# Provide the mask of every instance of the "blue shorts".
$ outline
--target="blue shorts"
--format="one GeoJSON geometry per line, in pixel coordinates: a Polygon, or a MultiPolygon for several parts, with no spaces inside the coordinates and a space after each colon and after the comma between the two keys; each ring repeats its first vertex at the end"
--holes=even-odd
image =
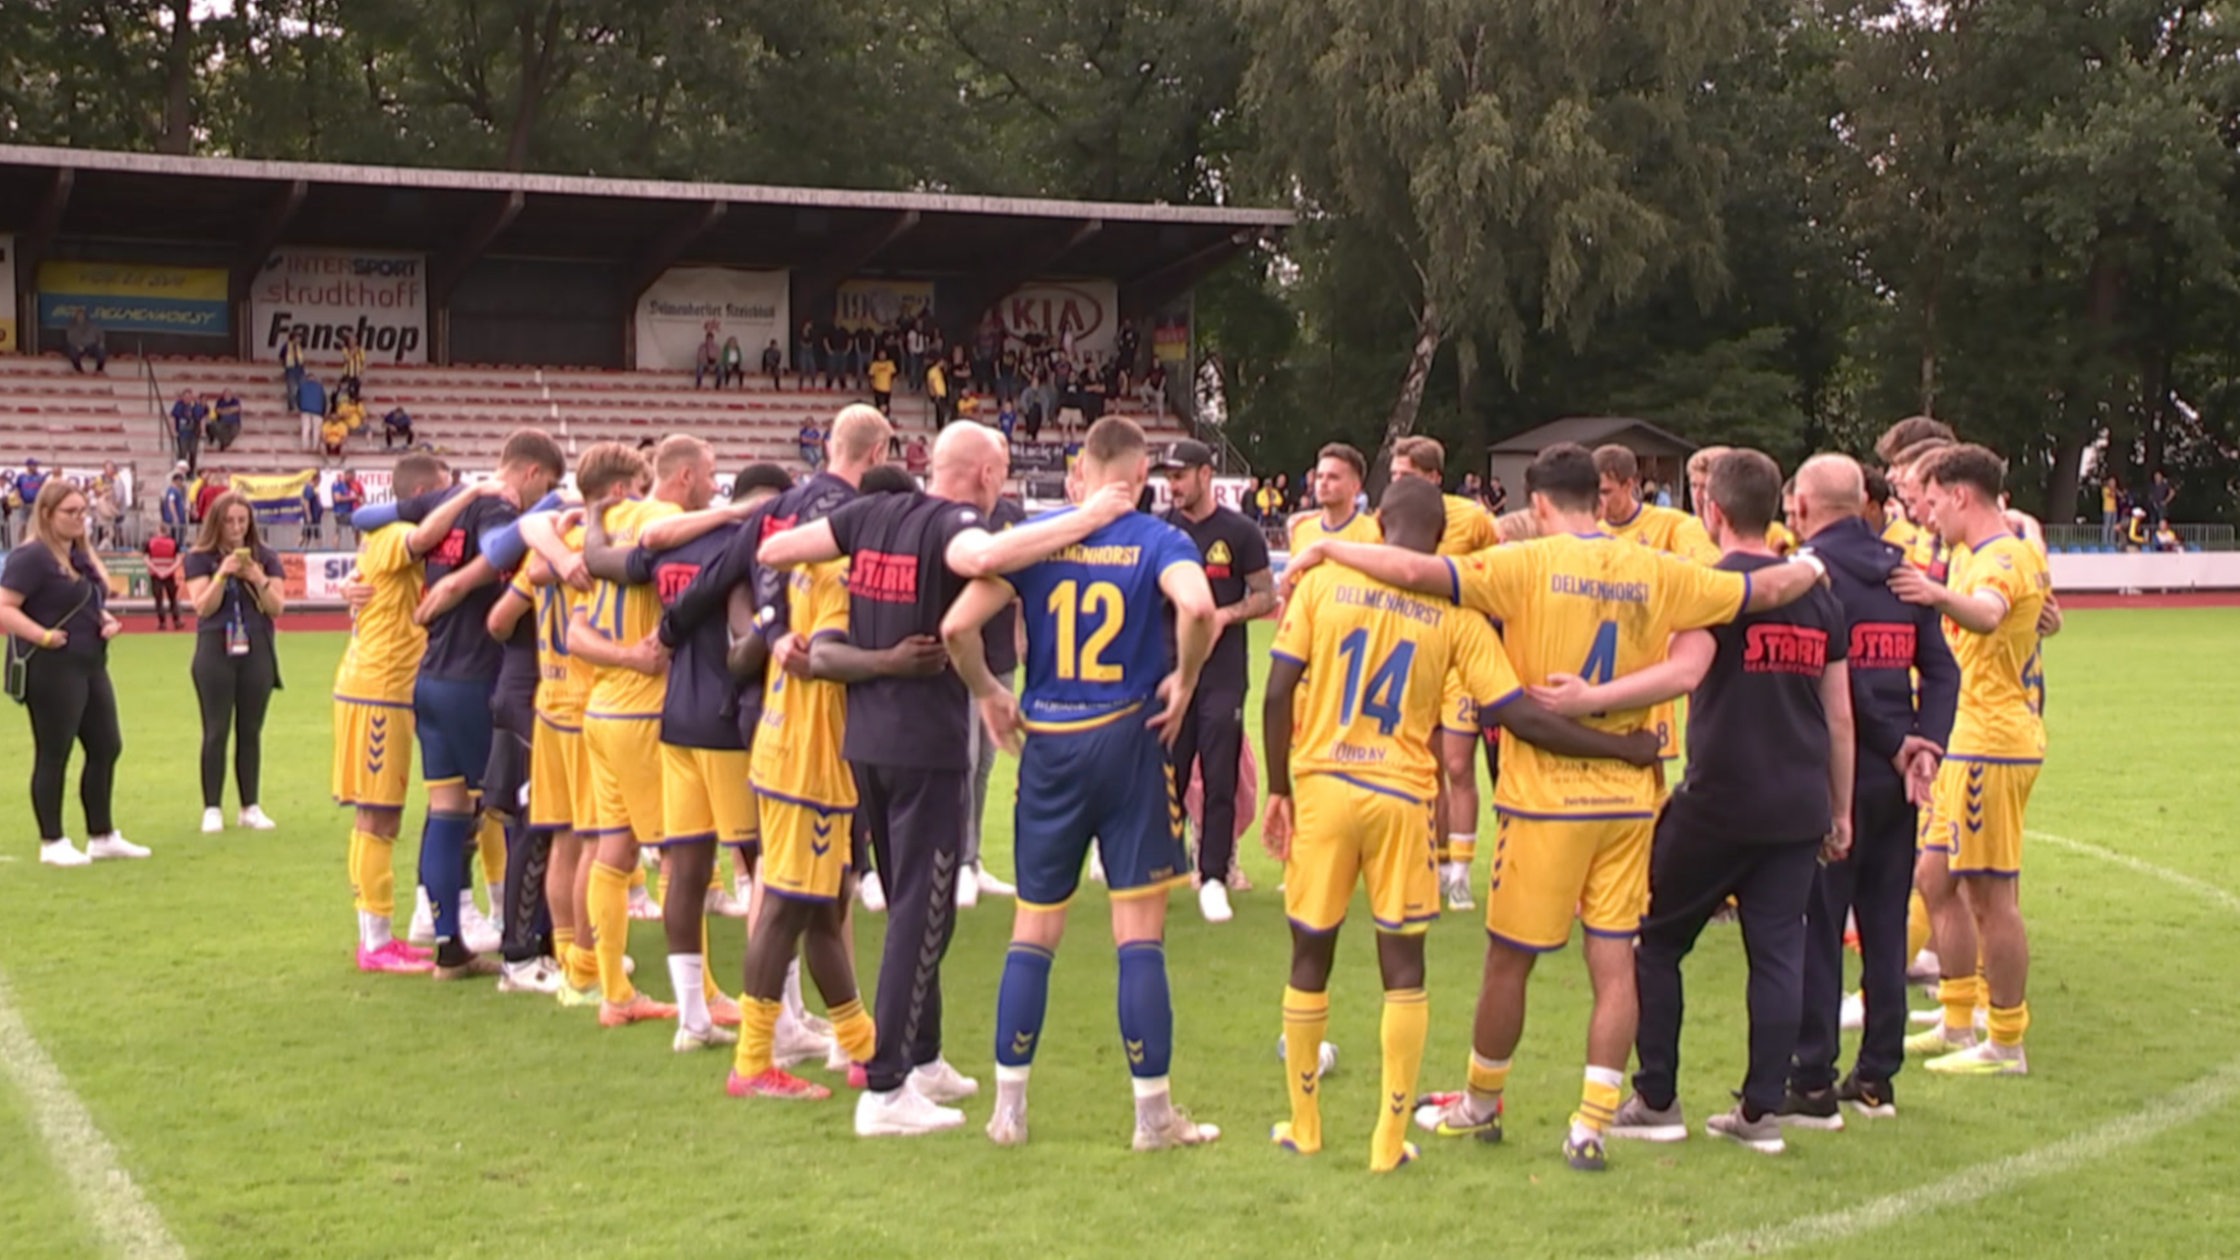
{"type": "Polygon", "coordinates": [[[430,784],[462,780],[470,790],[480,790],[490,757],[493,734],[493,719],[490,702],[491,683],[474,680],[422,678],[416,681],[414,693],[415,721],[420,742],[423,781],[430,784]]]}
{"type": "Polygon", "coordinates": [[[1095,840],[1113,896],[1161,894],[1188,875],[1180,809],[1165,748],[1144,724],[1144,711],[1139,707],[1103,725],[1080,731],[1028,733],[1020,760],[1014,846],[1020,903],[1032,906],[1061,907],[1075,894],[1091,841],[1095,840]]]}

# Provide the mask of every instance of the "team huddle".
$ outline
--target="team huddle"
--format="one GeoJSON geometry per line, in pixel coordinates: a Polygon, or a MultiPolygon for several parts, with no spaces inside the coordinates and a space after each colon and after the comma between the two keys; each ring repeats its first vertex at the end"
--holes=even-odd
{"type": "MultiPolygon", "coordinates": [[[[1192,879],[1182,801],[1205,668],[1266,597],[1195,531],[1136,510],[1153,462],[1140,428],[1116,417],[1092,425],[1068,480],[1073,507],[1006,524],[1007,443],[970,422],[942,430],[925,491],[883,461],[892,431],[875,408],[849,406],[833,421],[827,467],[798,485],[774,465],[749,466],[720,505],[712,452],[696,438],[588,447],[572,470],[547,434],[517,431],[490,480],[462,489],[431,455],[398,461],[393,505],[361,513],[352,638],[335,680],[334,796],[355,811],[349,849],[362,971],[472,977],[593,1010],[603,1027],[673,1021],[675,1050],[731,1049],[727,1091],[739,1099],[825,1099],[831,1091],[790,1070],[816,1060],[857,1087],[861,1136],[954,1129],[980,1086],[944,1058],[941,978],[960,880],[972,878],[975,748],[987,739],[1018,756],[1017,907],[998,992],[991,1140],[1027,1141],[1029,1084],[1068,906],[1092,857],[1109,887],[1121,1041],[1133,1085],[1136,1150],[1201,1144],[1220,1135],[1172,1102],[1174,1019],[1164,941],[1169,890],[1192,879]],[[429,805],[418,858],[433,952],[396,938],[393,857],[415,742],[429,805]],[[708,968],[705,924],[725,847],[751,876],[742,993],[732,999],[708,968]],[[658,849],[672,1003],[636,990],[626,945],[647,849],[658,849]],[[858,993],[850,917],[857,883],[876,871],[890,917],[876,994],[858,993]],[[478,855],[498,925],[473,914],[478,855]],[[821,1018],[802,1002],[801,971],[824,999],[821,1018]],[[1025,683],[1007,686],[1020,642],[1025,683]]],[[[1291,575],[1264,696],[1265,844],[1281,861],[1294,949],[1281,1015],[1291,1113],[1272,1139],[1299,1155],[1322,1148],[1319,1096],[1336,937],[1364,884],[1385,988],[1373,1170],[1417,1158],[1407,1127],[1497,1142],[1531,966],[1581,929],[1594,994],[1585,1079],[1563,1148],[1572,1168],[1604,1168],[1606,1137],[1677,1137],[1678,960],[1721,904],[1736,902],[1751,949],[1751,1072],[1740,1104],[1709,1131],[1772,1151],[1783,1123],[1840,1128],[1839,1105],[1890,1115],[1909,964],[1931,933],[1942,972],[1938,1025],[1904,1042],[1940,1072],[2021,1073],[2027,951],[2015,896],[2025,803],[2043,751],[2038,637],[2056,627],[2041,546],[2010,536],[1998,458],[1918,419],[1885,440],[1888,488],[1843,456],[1817,456],[1790,484],[1757,452],[1701,452],[1689,470],[1703,518],[1640,503],[1630,453],[1551,447],[1527,471],[1530,510],[1498,519],[1438,488],[1445,454],[1429,439],[1404,439],[1374,515],[1355,508],[1366,463],[1351,447],[1325,447],[1314,479],[1322,511],[1293,521],[1291,575]],[[1474,909],[1478,747],[1500,748],[1484,914],[1489,943],[1463,1089],[1421,1095],[1426,930],[1442,909],[1474,909]],[[1834,1079],[1845,920],[1858,925],[1866,1029],[1852,1074],[1834,1079]],[[1668,782],[1684,731],[1673,703],[1690,696],[1687,779],[1668,782]],[[1774,765],[1741,769],[1772,729],[1774,765]]]]}

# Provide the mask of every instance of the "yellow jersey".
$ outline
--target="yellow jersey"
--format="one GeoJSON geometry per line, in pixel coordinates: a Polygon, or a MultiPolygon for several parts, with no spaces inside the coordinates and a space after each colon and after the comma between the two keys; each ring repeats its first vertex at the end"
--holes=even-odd
{"type": "Polygon", "coordinates": [[[1639,505],[1633,516],[1624,523],[1603,521],[1603,529],[1614,537],[1630,541],[1704,565],[1715,565],[1721,557],[1719,549],[1713,544],[1703,523],[1693,515],[1680,510],[1644,503],[1639,505]]]}
{"type": "MultiPolygon", "coordinates": [[[[1733,621],[1748,600],[1747,575],[1697,564],[1598,533],[1549,537],[1490,549],[1448,561],[1461,606],[1501,619],[1509,659],[1524,682],[1536,685],[1561,672],[1598,684],[1665,660],[1671,634],[1733,621]]],[[[1650,817],[1657,803],[1654,771],[1613,761],[1558,757],[1521,740],[1507,740],[1494,803],[1512,815],[1531,818],[1590,819],[1650,817]]],[[[1622,734],[1650,726],[1650,710],[1632,709],[1591,716],[1586,724],[1622,734]]]]}
{"type": "Polygon", "coordinates": [[[1288,528],[1289,551],[1297,553],[1316,541],[1341,541],[1371,543],[1382,543],[1381,527],[1372,513],[1357,510],[1335,528],[1326,525],[1320,511],[1301,513],[1291,519],[1288,528]]]}
{"type": "MultiPolygon", "coordinates": [[[[578,611],[589,617],[593,596],[556,582],[540,587],[528,584],[529,565],[524,565],[514,580],[515,589],[531,601],[536,617],[536,642],[540,675],[535,701],[537,713],[553,725],[568,729],[579,727],[596,671],[592,665],[572,655],[567,644],[567,629],[578,611]]],[[[561,540],[570,551],[582,551],[584,530],[579,524],[565,532],[561,540]]]]}
{"type": "Polygon", "coordinates": [[[872,361],[866,369],[874,392],[891,392],[893,381],[898,371],[897,367],[891,360],[879,359],[872,361]]]}
{"type": "Polygon", "coordinates": [[[1785,557],[1794,551],[1800,544],[1798,536],[1782,522],[1775,521],[1768,524],[1765,536],[1766,544],[1777,554],[1785,557]]]}
{"type": "MultiPolygon", "coordinates": [[[[791,802],[829,809],[851,809],[858,801],[852,773],[841,753],[845,729],[846,687],[843,683],[796,678],[773,663],[768,665],[761,722],[751,749],[750,781],[756,792],[791,802]]],[[[838,559],[789,571],[789,630],[812,643],[826,636],[845,636],[849,625],[848,561],[838,559]]]]}
{"type": "Polygon", "coordinates": [[[1278,629],[1272,654],[1304,666],[1304,705],[1297,705],[1291,765],[1294,775],[1328,774],[1427,803],[1438,792],[1437,766],[1430,750],[1430,737],[1442,714],[1443,692],[1437,684],[1451,671],[1460,676],[1465,692],[1484,709],[1497,706],[1516,696],[1521,688],[1496,635],[1484,619],[1446,601],[1410,593],[1338,565],[1326,564],[1306,574],[1278,629]]]}
{"type": "Polygon", "coordinates": [[[1500,541],[1497,527],[1492,517],[1480,503],[1465,497],[1451,494],[1443,496],[1445,511],[1443,534],[1436,550],[1440,556],[1461,556],[1495,545],[1500,541]]]}
{"type": "Polygon", "coordinates": [[[2011,535],[2001,535],[1974,553],[1963,553],[1954,562],[1949,588],[1962,596],[1995,592],[2008,609],[1992,633],[1977,635],[1946,619],[1943,627],[1961,671],[1961,689],[1950,746],[1950,755],[2030,763],[2042,761],[2046,745],[2042,718],[2043,674],[2037,623],[2051,586],[2047,561],[2029,544],[2011,535]]]}
{"type": "Polygon", "coordinates": [[[411,555],[405,543],[413,527],[399,521],[364,535],[356,561],[356,575],[376,592],[370,601],[353,613],[350,639],[336,673],[333,693],[336,699],[384,704],[410,704],[426,640],[426,630],[414,622],[413,613],[422,594],[423,572],[420,561],[411,555]]]}
{"type": "MultiPolygon", "coordinates": [[[[663,611],[655,586],[626,584],[601,580],[593,589],[588,615],[591,627],[618,645],[634,645],[655,632],[663,611]]],[[[588,717],[638,719],[659,718],[665,697],[665,674],[647,674],[628,668],[597,669],[583,709],[588,717]]],[[[630,546],[647,524],[682,512],[680,506],[660,500],[629,500],[607,507],[605,521],[612,544],[630,546]]]]}

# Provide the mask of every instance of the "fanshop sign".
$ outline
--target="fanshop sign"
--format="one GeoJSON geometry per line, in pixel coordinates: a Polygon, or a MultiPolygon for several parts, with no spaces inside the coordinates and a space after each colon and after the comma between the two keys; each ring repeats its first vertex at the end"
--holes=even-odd
{"type": "Polygon", "coordinates": [[[275,251],[262,267],[250,294],[255,357],[275,359],[290,332],[302,332],[307,361],[340,363],[345,351],[345,332],[353,334],[371,362],[426,363],[428,343],[426,264],[425,255],[343,250],[292,248],[275,251]]]}

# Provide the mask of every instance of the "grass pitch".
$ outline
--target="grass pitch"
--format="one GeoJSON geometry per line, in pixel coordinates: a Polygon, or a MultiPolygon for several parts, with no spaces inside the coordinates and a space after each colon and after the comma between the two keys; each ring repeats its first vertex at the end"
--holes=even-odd
{"type": "MultiPolygon", "coordinates": [[[[268,723],[265,804],[280,830],[201,837],[188,634],[123,638],[113,652],[126,730],[119,822],[155,859],[67,872],[39,868],[26,798],[11,796],[0,868],[0,966],[10,999],[188,1253],[199,1256],[582,1255],[1397,1255],[1464,1247],[1514,1255],[1627,1255],[1702,1244],[1707,1255],[1796,1243],[1799,1254],[2212,1254],[2240,1232],[2218,1102],[2170,1116],[2152,1109],[2234,1059],[2240,1014],[2229,998],[2240,916],[2211,898],[2050,838],[2032,845],[2025,902],[2034,935],[2032,1078],[1943,1082],[1911,1068],[1899,1078],[1900,1119],[1797,1137],[1773,1160],[1697,1136],[1677,1148],[1615,1144],[1607,1176],[1570,1174],[1556,1151],[1578,1088],[1587,986],[1574,950],[1543,961],[1511,1087],[1508,1146],[1428,1145],[1424,1162],[1386,1179],[1364,1171],[1375,1098],[1378,997],[1370,943],[1357,925],[1341,947],[1330,1031],[1343,1056],[1326,1089],[1326,1152],[1309,1161],[1277,1153],[1263,1139],[1286,1105],[1273,1049],[1288,948],[1274,868],[1247,838],[1252,877],[1233,924],[1213,929],[1178,895],[1169,949],[1177,1009],[1177,1100],[1227,1131],[1214,1149],[1138,1158],[1126,1150],[1131,1107],[1113,1013],[1113,965],[1101,893],[1085,893],[1056,969],[1028,1149],[1001,1152],[982,1138],[983,1099],[963,1132],[907,1141],[857,1141],[846,1090],[825,1104],[741,1104],[723,1096],[724,1057],[671,1055],[666,1026],[608,1031],[545,1000],[354,971],[343,814],[327,801],[328,687],[341,635],[285,635],[283,691],[268,723]],[[2119,1124],[2144,1113],[2176,1121],[2126,1145],[2119,1124]],[[1903,1196],[1805,1233],[1783,1225],[1903,1196]],[[1993,1190],[1941,1208],[1922,1191],[1993,1190]]],[[[2240,611],[2078,612],[2048,649],[2052,754],[2030,811],[2034,830],[2233,889],[2231,767],[2240,757],[2240,611]]],[[[96,1234],[35,1126],[36,1103],[0,1079],[0,1256],[96,1255],[96,1234]]],[[[1711,929],[1691,965],[1682,1097],[1693,1124],[1726,1105],[1743,1060],[1741,951],[1729,929],[1711,929]]],[[[1008,903],[965,912],[947,968],[950,1058],[986,1082],[1008,903]]],[[[1459,1080],[1484,937],[1472,916],[1452,916],[1432,934],[1427,1088],[1459,1080]]],[[[666,996],[658,924],[632,934],[646,988],[666,996]]],[[[0,720],[0,762],[27,776],[28,725],[0,720]]],[[[741,931],[717,922],[711,956],[734,988],[741,931]]],[[[990,864],[1009,872],[1008,808],[991,810],[990,864]]],[[[870,987],[882,923],[866,917],[857,936],[870,987]]]]}

